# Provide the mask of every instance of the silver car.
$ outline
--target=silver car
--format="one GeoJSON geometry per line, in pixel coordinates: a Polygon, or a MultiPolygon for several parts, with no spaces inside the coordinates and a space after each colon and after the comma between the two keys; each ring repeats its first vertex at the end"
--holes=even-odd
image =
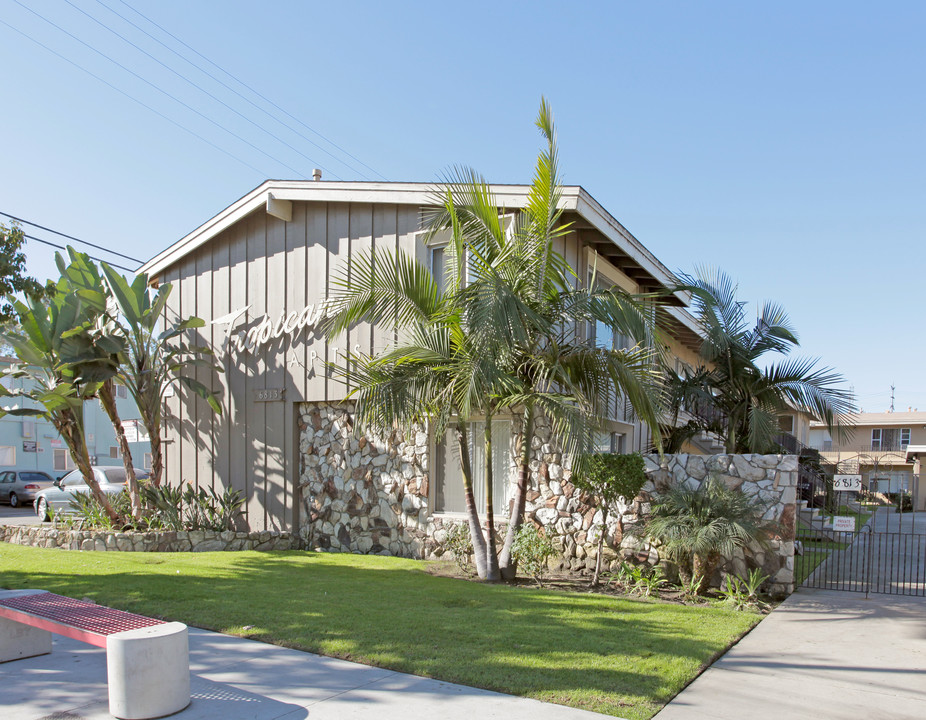
{"type": "Polygon", "coordinates": [[[42,471],[28,470],[0,470],[0,503],[7,503],[13,507],[19,507],[25,504],[32,504],[38,492],[52,486],[54,481],[50,475],[42,471]]]}
{"type": "MultiPolygon", "coordinates": [[[[72,513],[76,511],[70,504],[77,494],[90,494],[90,489],[79,470],[74,470],[55,482],[52,487],[41,491],[35,497],[34,506],[37,514],[42,521],[50,520],[55,513],[72,513]]],[[[92,471],[103,492],[109,495],[116,495],[124,489],[126,482],[125,468],[120,466],[93,466],[92,471]]],[[[149,471],[136,468],[134,473],[139,480],[149,478],[149,471]]]]}

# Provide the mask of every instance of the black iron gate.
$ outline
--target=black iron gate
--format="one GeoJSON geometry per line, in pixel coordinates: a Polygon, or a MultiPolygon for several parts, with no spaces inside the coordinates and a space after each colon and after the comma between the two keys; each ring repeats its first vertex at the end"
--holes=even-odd
{"type": "Polygon", "coordinates": [[[880,530],[875,518],[857,532],[840,532],[822,529],[800,534],[795,552],[795,585],[812,588],[926,597],[926,534],[911,532],[904,528],[893,531],[880,530]]]}

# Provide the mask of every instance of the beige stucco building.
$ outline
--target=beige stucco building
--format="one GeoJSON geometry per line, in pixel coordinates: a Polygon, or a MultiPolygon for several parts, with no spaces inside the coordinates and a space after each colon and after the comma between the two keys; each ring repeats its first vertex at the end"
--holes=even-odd
{"type": "Polygon", "coordinates": [[[852,431],[848,439],[833,438],[822,423],[812,421],[809,434],[811,447],[820,451],[824,462],[834,464],[839,473],[862,474],[863,487],[873,492],[904,492],[913,494],[917,509],[926,510],[926,487],[913,458],[907,452],[909,446],[926,446],[926,413],[910,410],[906,412],[862,413],[851,416],[847,424],[852,431]]]}
{"type": "MultiPolygon", "coordinates": [[[[424,264],[435,262],[434,247],[425,247],[419,216],[434,192],[430,184],[268,180],[143,266],[153,280],[175,284],[168,313],[205,319],[195,339],[213,348],[223,373],[198,370],[198,380],[221,392],[222,416],[212,414],[202,399],[182,391],[168,400],[165,471],[169,482],[241,489],[246,498],[246,521],[252,530],[290,530],[311,537],[313,543],[342,549],[422,555],[422,541],[439,531],[442,517],[453,518],[463,510],[452,476],[454,463],[448,447],[423,427],[409,435],[397,432],[385,437],[353,432],[351,405],[342,403],[348,390],[328,372],[328,363],[342,363],[345,352],[375,353],[387,347],[394,337],[393,328],[362,325],[329,343],[318,330],[336,271],[354,255],[375,248],[411,253],[424,264]]],[[[588,282],[593,266],[599,281],[613,283],[631,292],[665,290],[675,284],[672,273],[580,186],[563,187],[561,202],[571,229],[557,247],[576,272],[576,283],[588,282]]],[[[679,292],[662,312],[669,329],[669,350],[694,364],[699,344],[698,325],[686,309],[688,298],[679,292]]],[[[649,431],[619,403],[601,437],[602,449],[645,452],[651,445],[649,431]]],[[[535,449],[532,478],[562,487],[565,461],[546,444],[535,449]]],[[[524,206],[529,187],[505,184],[491,188],[499,204],[512,210],[524,206]]],[[[516,418],[496,423],[500,446],[514,447],[518,430],[516,418]]],[[[498,460],[500,475],[510,477],[511,457],[503,453],[498,460]]],[[[506,507],[511,488],[501,482],[496,506],[506,507]]]]}

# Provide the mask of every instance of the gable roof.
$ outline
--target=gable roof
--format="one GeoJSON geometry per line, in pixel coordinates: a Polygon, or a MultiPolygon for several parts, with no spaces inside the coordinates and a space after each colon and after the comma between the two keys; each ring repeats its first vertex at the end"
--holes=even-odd
{"type": "MultiPolygon", "coordinates": [[[[301,180],[267,180],[184,237],[146,262],[139,270],[154,278],[254,211],[263,208],[276,215],[276,208],[294,201],[307,202],[346,202],[426,206],[431,204],[439,183],[373,182],[344,182],[301,180]]],[[[619,266],[622,271],[641,285],[666,289],[675,285],[675,276],[619,222],[581,186],[566,186],[561,188],[560,208],[577,214],[582,221],[574,226],[585,241],[598,252],[619,266]]],[[[688,292],[676,292],[672,301],[675,307],[666,307],[665,312],[675,330],[687,336],[689,342],[701,335],[697,321],[686,309],[691,302],[688,292]]],[[[525,207],[530,189],[529,185],[490,185],[490,190],[500,206],[513,209],[525,207]]]]}

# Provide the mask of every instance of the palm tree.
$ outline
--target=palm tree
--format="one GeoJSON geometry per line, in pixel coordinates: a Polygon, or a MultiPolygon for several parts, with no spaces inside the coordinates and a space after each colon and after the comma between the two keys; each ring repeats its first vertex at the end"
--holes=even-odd
{"type": "MultiPolygon", "coordinates": [[[[510,552],[524,516],[529,474],[529,457],[538,411],[551,419],[563,453],[580,461],[600,426],[606,408],[620,392],[627,397],[637,413],[652,429],[656,427],[656,380],[653,363],[651,313],[641,301],[617,289],[595,287],[574,289],[575,272],[554,248],[555,241],[572,231],[560,208],[561,186],[553,113],[543,98],[536,122],[546,145],[539,155],[525,207],[513,215],[498,207],[485,180],[470,168],[453,171],[435,197],[434,208],[424,216],[430,241],[439,233],[450,231],[444,285],[459,293],[480,352],[492,356],[516,382],[516,392],[494,398],[495,412],[504,408],[523,416],[518,457],[518,478],[500,563],[503,576],[513,580],[516,568],[510,552]],[[632,350],[617,350],[599,344],[593,347],[581,331],[596,323],[641,342],[632,350]]],[[[487,524],[492,527],[492,506],[487,507],[487,524]]]]}
{"type": "Polygon", "coordinates": [[[510,546],[524,513],[531,442],[538,412],[549,416],[564,453],[576,456],[589,445],[607,401],[621,388],[643,417],[656,426],[651,383],[654,377],[651,351],[643,346],[627,351],[592,347],[580,333],[587,322],[598,320],[640,339],[646,337],[649,313],[615,290],[573,290],[573,272],[552,243],[570,230],[562,220],[552,115],[544,100],[537,122],[548,144],[539,157],[526,208],[510,216],[497,205],[485,180],[472,170],[458,168],[434,194],[434,207],[425,218],[429,242],[439,232],[450,233],[442,290],[426,268],[406,256],[379,252],[358,257],[334,280],[337,292],[328,331],[333,336],[359,321],[396,323],[400,340],[393,349],[375,358],[352,357],[342,376],[355,388],[361,419],[383,427],[416,419],[430,419],[437,433],[454,426],[459,447],[469,523],[480,577],[495,579],[498,562],[494,548],[491,453],[491,420],[501,412],[522,412],[519,482],[501,563],[511,571],[510,546]],[[486,483],[488,538],[484,538],[473,494],[467,425],[474,414],[486,417],[486,483]]]}
{"type": "Polygon", "coordinates": [[[704,333],[700,354],[704,365],[695,371],[701,382],[682,389],[676,381],[675,388],[697,403],[715,408],[721,417],[702,421],[703,428],[717,432],[724,440],[727,452],[767,452],[775,448],[779,414],[794,408],[804,409],[825,422],[832,433],[845,435],[847,418],[854,410],[854,398],[850,391],[839,387],[844,381],[843,376],[829,367],[817,368],[817,359],[786,357],[799,344],[797,335],[784,309],[777,304],[768,302],[761,307],[754,325],[748,320],[745,302],[736,300],[736,284],[724,272],[698,270],[694,276],[681,276],[684,289],[692,292],[695,308],[704,333]],[[761,368],[757,365],[766,353],[785,355],[784,359],[761,368]]]}
{"type": "Polygon", "coordinates": [[[735,548],[743,548],[754,542],[764,543],[775,524],[761,519],[767,507],[758,498],[727,487],[719,478],[712,476],[695,489],[683,483],[674,485],[654,499],[651,515],[644,526],[647,535],[663,544],[663,550],[677,563],[684,580],[698,579],[698,592],[703,593],[709,587],[711,579],[723,557],[732,555],[735,548]]]}

